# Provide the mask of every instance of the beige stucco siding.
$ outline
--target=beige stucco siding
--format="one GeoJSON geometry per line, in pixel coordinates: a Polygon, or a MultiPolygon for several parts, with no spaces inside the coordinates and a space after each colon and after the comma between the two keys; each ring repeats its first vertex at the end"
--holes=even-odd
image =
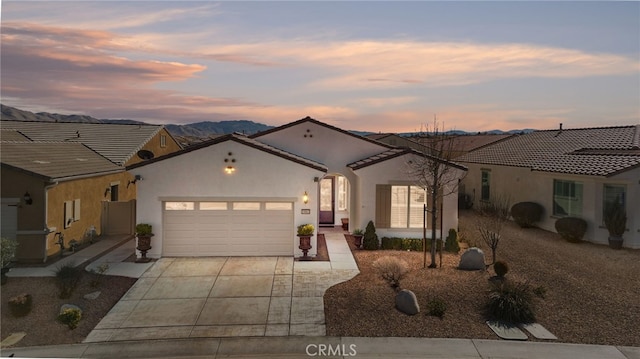
{"type": "MultiPolygon", "coordinates": [[[[119,188],[118,201],[128,201],[136,198],[136,185],[132,184],[127,187],[128,182],[133,179],[133,175],[123,172],[121,173],[62,182],[53,186],[47,191],[48,211],[47,227],[56,228],[56,232],[62,232],[65,240],[65,247],[69,247],[67,243],[73,239],[80,241],[84,239],[88,230],[93,226],[100,235],[102,202],[110,200],[110,192],[105,195],[106,189],[117,183],[119,188]],[[76,199],[81,199],[80,206],[80,219],[71,223],[68,228],[64,228],[64,201],[72,201],[76,199]]],[[[54,243],[58,238],[54,238],[54,233],[47,235],[47,256],[58,254],[60,247],[54,243]]]]}
{"type": "MultiPolygon", "coordinates": [[[[150,151],[157,157],[180,150],[182,148],[180,146],[168,132],[165,128],[162,128],[157,134],[146,143],[144,145],[140,150],[146,150],[150,151]],[[165,136],[166,140],[166,146],[161,146],[161,136],[165,136]]],[[[131,158],[126,162],[126,166],[143,161],[137,154],[133,154],[131,158]]]]}
{"type": "Polygon", "coordinates": [[[467,176],[463,181],[465,192],[474,198],[474,207],[478,207],[480,203],[481,183],[481,170],[490,170],[490,187],[492,196],[507,196],[512,204],[525,201],[537,202],[545,208],[542,220],[537,226],[544,229],[555,232],[555,222],[559,217],[553,215],[553,187],[554,179],[581,182],[583,186],[583,195],[582,218],[588,222],[588,229],[584,239],[591,242],[603,244],[607,243],[608,233],[604,227],[602,216],[603,188],[604,184],[620,184],[626,186],[627,192],[628,231],[625,235],[625,247],[634,248],[640,248],[640,209],[636,203],[640,203],[640,168],[624,172],[619,175],[611,177],[588,176],[567,174],[532,171],[528,168],[468,163],[464,163],[469,169],[467,176]]]}

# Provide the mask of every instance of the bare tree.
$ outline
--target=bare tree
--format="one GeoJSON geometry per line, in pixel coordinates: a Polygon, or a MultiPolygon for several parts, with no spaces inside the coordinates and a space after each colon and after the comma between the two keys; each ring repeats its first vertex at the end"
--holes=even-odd
{"type": "MultiPolygon", "coordinates": [[[[435,116],[432,127],[426,125],[422,126],[417,142],[421,145],[416,148],[420,154],[416,154],[408,163],[408,175],[430,194],[430,202],[427,209],[431,219],[431,262],[428,268],[436,268],[436,252],[437,246],[436,237],[438,220],[441,216],[438,211],[438,204],[445,197],[457,192],[458,184],[461,177],[459,172],[465,168],[450,162],[456,148],[456,142],[453,136],[449,136],[442,131],[435,116]]],[[[426,231],[426,222],[423,229],[424,268],[427,268],[426,231]]]]}
{"type": "Polygon", "coordinates": [[[481,202],[478,212],[482,216],[478,229],[484,242],[492,251],[492,263],[489,265],[495,264],[496,260],[496,253],[501,237],[501,233],[502,229],[509,219],[510,213],[510,200],[508,197],[500,196],[495,196],[488,202],[481,202]]]}

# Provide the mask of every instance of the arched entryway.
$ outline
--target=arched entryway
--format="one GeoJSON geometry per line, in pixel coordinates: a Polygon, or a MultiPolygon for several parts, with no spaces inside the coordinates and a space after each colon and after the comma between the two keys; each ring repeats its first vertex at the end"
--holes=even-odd
{"type": "Polygon", "coordinates": [[[318,223],[320,227],[327,227],[342,226],[343,219],[349,219],[351,206],[350,196],[351,190],[351,186],[348,178],[341,174],[337,173],[332,173],[325,176],[319,180],[318,193],[319,202],[318,217],[318,223]]]}

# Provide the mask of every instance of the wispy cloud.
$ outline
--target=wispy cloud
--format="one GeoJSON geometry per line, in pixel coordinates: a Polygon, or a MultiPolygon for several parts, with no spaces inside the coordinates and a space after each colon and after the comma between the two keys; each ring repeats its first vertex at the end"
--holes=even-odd
{"type": "Polygon", "coordinates": [[[487,44],[373,40],[369,41],[349,41],[325,43],[317,42],[298,42],[294,41],[224,46],[216,48],[217,53],[226,54],[231,59],[236,54],[253,57],[261,57],[266,61],[298,67],[312,67],[330,69],[338,74],[315,80],[310,86],[320,86],[333,89],[383,88],[416,85],[437,86],[450,86],[471,84],[505,78],[525,78],[529,77],[552,78],[573,78],[608,75],[629,74],[640,70],[640,64],[637,59],[613,54],[591,53],[578,50],[523,44],[487,44]]]}

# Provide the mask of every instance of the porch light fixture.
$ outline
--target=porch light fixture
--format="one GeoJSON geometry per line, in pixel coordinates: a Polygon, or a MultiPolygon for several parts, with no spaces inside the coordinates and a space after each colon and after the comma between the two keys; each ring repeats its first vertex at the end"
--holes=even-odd
{"type": "Polygon", "coordinates": [[[24,193],[23,199],[25,203],[25,204],[30,205],[33,203],[33,200],[31,196],[28,191],[24,193]]]}
{"type": "Polygon", "coordinates": [[[309,197],[307,192],[305,191],[302,198],[304,204],[307,204],[309,200],[309,197]]]}
{"type": "Polygon", "coordinates": [[[234,173],[236,169],[232,166],[227,166],[224,170],[226,174],[232,174],[234,173]]]}
{"type": "Polygon", "coordinates": [[[134,184],[135,185],[137,181],[141,181],[142,179],[143,178],[139,175],[135,175],[134,179],[133,181],[129,180],[127,185],[127,189],[131,184],[134,184]]]}

